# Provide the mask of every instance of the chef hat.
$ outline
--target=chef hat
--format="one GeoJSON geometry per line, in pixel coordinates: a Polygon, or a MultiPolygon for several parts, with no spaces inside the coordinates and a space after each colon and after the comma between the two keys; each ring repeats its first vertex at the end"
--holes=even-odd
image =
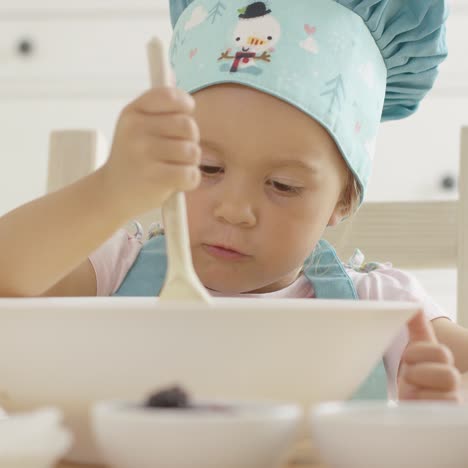
{"type": "Polygon", "coordinates": [[[215,84],[236,83],[252,87],[288,102],[318,121],[330,134],[360,185],[362,202],[370,174],[376,139],[380,122],[403,118],[415,112],[420,102],[435,83],[438,65],[446,58],[445,23],[448,9],[444,0],[268,0],[262,2],[242,0],[170,0],[171,19],[174,29],[170,50],[170,60],[175,72],[177,86],[191,93],[215,84]]]}

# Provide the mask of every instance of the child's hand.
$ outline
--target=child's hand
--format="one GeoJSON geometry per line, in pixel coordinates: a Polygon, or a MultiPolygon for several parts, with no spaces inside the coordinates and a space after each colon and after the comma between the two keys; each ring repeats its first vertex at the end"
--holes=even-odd
{"type": "Polygon", "coordinates": [[[462,402],[461,385],[461,375],[454,365],[453,355],[449,348],[438,343],[434,331],[422,312],[420,312],[407,323],[410,337],[408,345],[402,357],[398,380],[399,394],[399,400],[450,400],[458,402],[462,402]]]}
{"type": "Polygon", "coordinates": [[[124,108],[117,124],[109,159],[102,168],[104,190],[107,190],[112,203],[119,211],[119,215],[127,219],[160,206],[174,191],[186,191],[196,188],[200,180],[199,166],[201,155],[199,143],[199,129],[192,115],[195,107],[195,102],[189,94],[177,88],[164,87],[150,90],[124,108]]]}

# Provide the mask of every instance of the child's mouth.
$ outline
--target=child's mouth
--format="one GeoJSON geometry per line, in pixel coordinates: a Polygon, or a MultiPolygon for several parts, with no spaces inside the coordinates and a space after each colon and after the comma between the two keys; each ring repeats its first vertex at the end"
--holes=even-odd
{"type": "Polygon", "coordinates": [[[236,260],[243,259],[249,257],[248,255],[242,253],[224,246],[218,245],[214,245],[204,244],[203,246],[206,251],[212,256],[223,259],[232,260],[236,260]]]}

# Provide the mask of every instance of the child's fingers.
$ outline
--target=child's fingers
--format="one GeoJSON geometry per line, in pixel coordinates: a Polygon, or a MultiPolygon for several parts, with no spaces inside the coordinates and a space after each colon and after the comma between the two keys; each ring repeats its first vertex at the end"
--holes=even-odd
{"type": "Polygon", "coordinates": [[[198,167],[190,166],[180,166],[162,163],[160,166],[160,173],[164,175],[164,183],[169,184],[173,191],[189,191],[195,189],[199,184],[201,179],[201,175],[198,167]]]}
{"type": "Polygon", "coordinates": [[[160,140],[158,150],[158,159],[162,162],[168,164],[178,164],[199,166],[201,159],[201,149],[199,145],[190,141],[180,140],[160,140]]]}
{"type": "Polygon", "coordinates": [[[159,88],[153,88],[147,91],[127,106],[127,109],[133,109],[141,112],[150,114],[173,113],[192,113],[195,108],[195,100],[190,94],[180,89],[172,87],[161,87],[159,88]]]}
{"type": "Polygon", "coordinates": [[[422,362],[431,362],[452,365],[454,365],[454,357],[449,348],[444,345],[439,344],[435,344],[431,342],[416,342],[407,347],[402,358],[403,361],[411,365],[422,362]]]}
{"type": "Polygon", "coordinates": [[[408,323],[409,339],[410,342],[425,341],[437,343],[437,340],[434,331],[432,327],[424,315],[423,311],[419,311],[408,323]]]}
{"type": "Polygon", "coordinates": [[[160,137],[188,140],[199,142],[200,140],[200,133],[199,128],[195,120],[192,116],[185,114],[165,114],[148,116],[147,114],[137,114],[131,117],[133,117],[132,125],[134,125],[139,133],[146,133],[160,137]]]}
{"type": "Polygon", "coordinates": [[[449,349],[438,343],[435,333],[430,323],[425,317],[421,310],[408,322],[409,344],[402,358],[402,364],[399,376],[399,389],[400,399],[407,400],[440,400],[461,402],[460,387],[461,378],[459,372],[453,365],[453,355],[449,349]]]}
{"type": "Polygon", "coordinates": [[[421,389],[419,390],[415,389],[407,397],[401,399],[408,400],[414,400],[437,401],[452,401],[458,403],[462,403],[463,399],[462,395],[457,391],[444,392],[427,390],[428,389],[421,389]]]}
{"type": "Polygon", "coordinates": [[[426,389],[432,391],[450,392],[455,391],[459,388],[461,381],[460,373],[453,367],[443,364],[427,362],[407,367],[403,378],[408,384],[426,389]]]}

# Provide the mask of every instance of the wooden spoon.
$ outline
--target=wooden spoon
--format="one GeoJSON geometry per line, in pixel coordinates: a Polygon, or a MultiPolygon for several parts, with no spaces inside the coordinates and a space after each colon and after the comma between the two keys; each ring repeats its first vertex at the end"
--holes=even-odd
{"type": "MultiPolygon", "coordinates": [[[[187,219],[185,197],[183,193],[179,192],[172,195],[163,205],[163,215],[168,257],[168,268],[164,285],[159,296],[161,300],[183,300],[202,301],[208,303],[212,301],[211,297],[200,281],[196,274],[193,266],[190,248],[187,219]]],[[[170,70],[163,43],[160,39],[155,37],[149,43],[147,47],[151,80],[151,86],[156,87],[171,86],[170,77],[170,70]]]]}

